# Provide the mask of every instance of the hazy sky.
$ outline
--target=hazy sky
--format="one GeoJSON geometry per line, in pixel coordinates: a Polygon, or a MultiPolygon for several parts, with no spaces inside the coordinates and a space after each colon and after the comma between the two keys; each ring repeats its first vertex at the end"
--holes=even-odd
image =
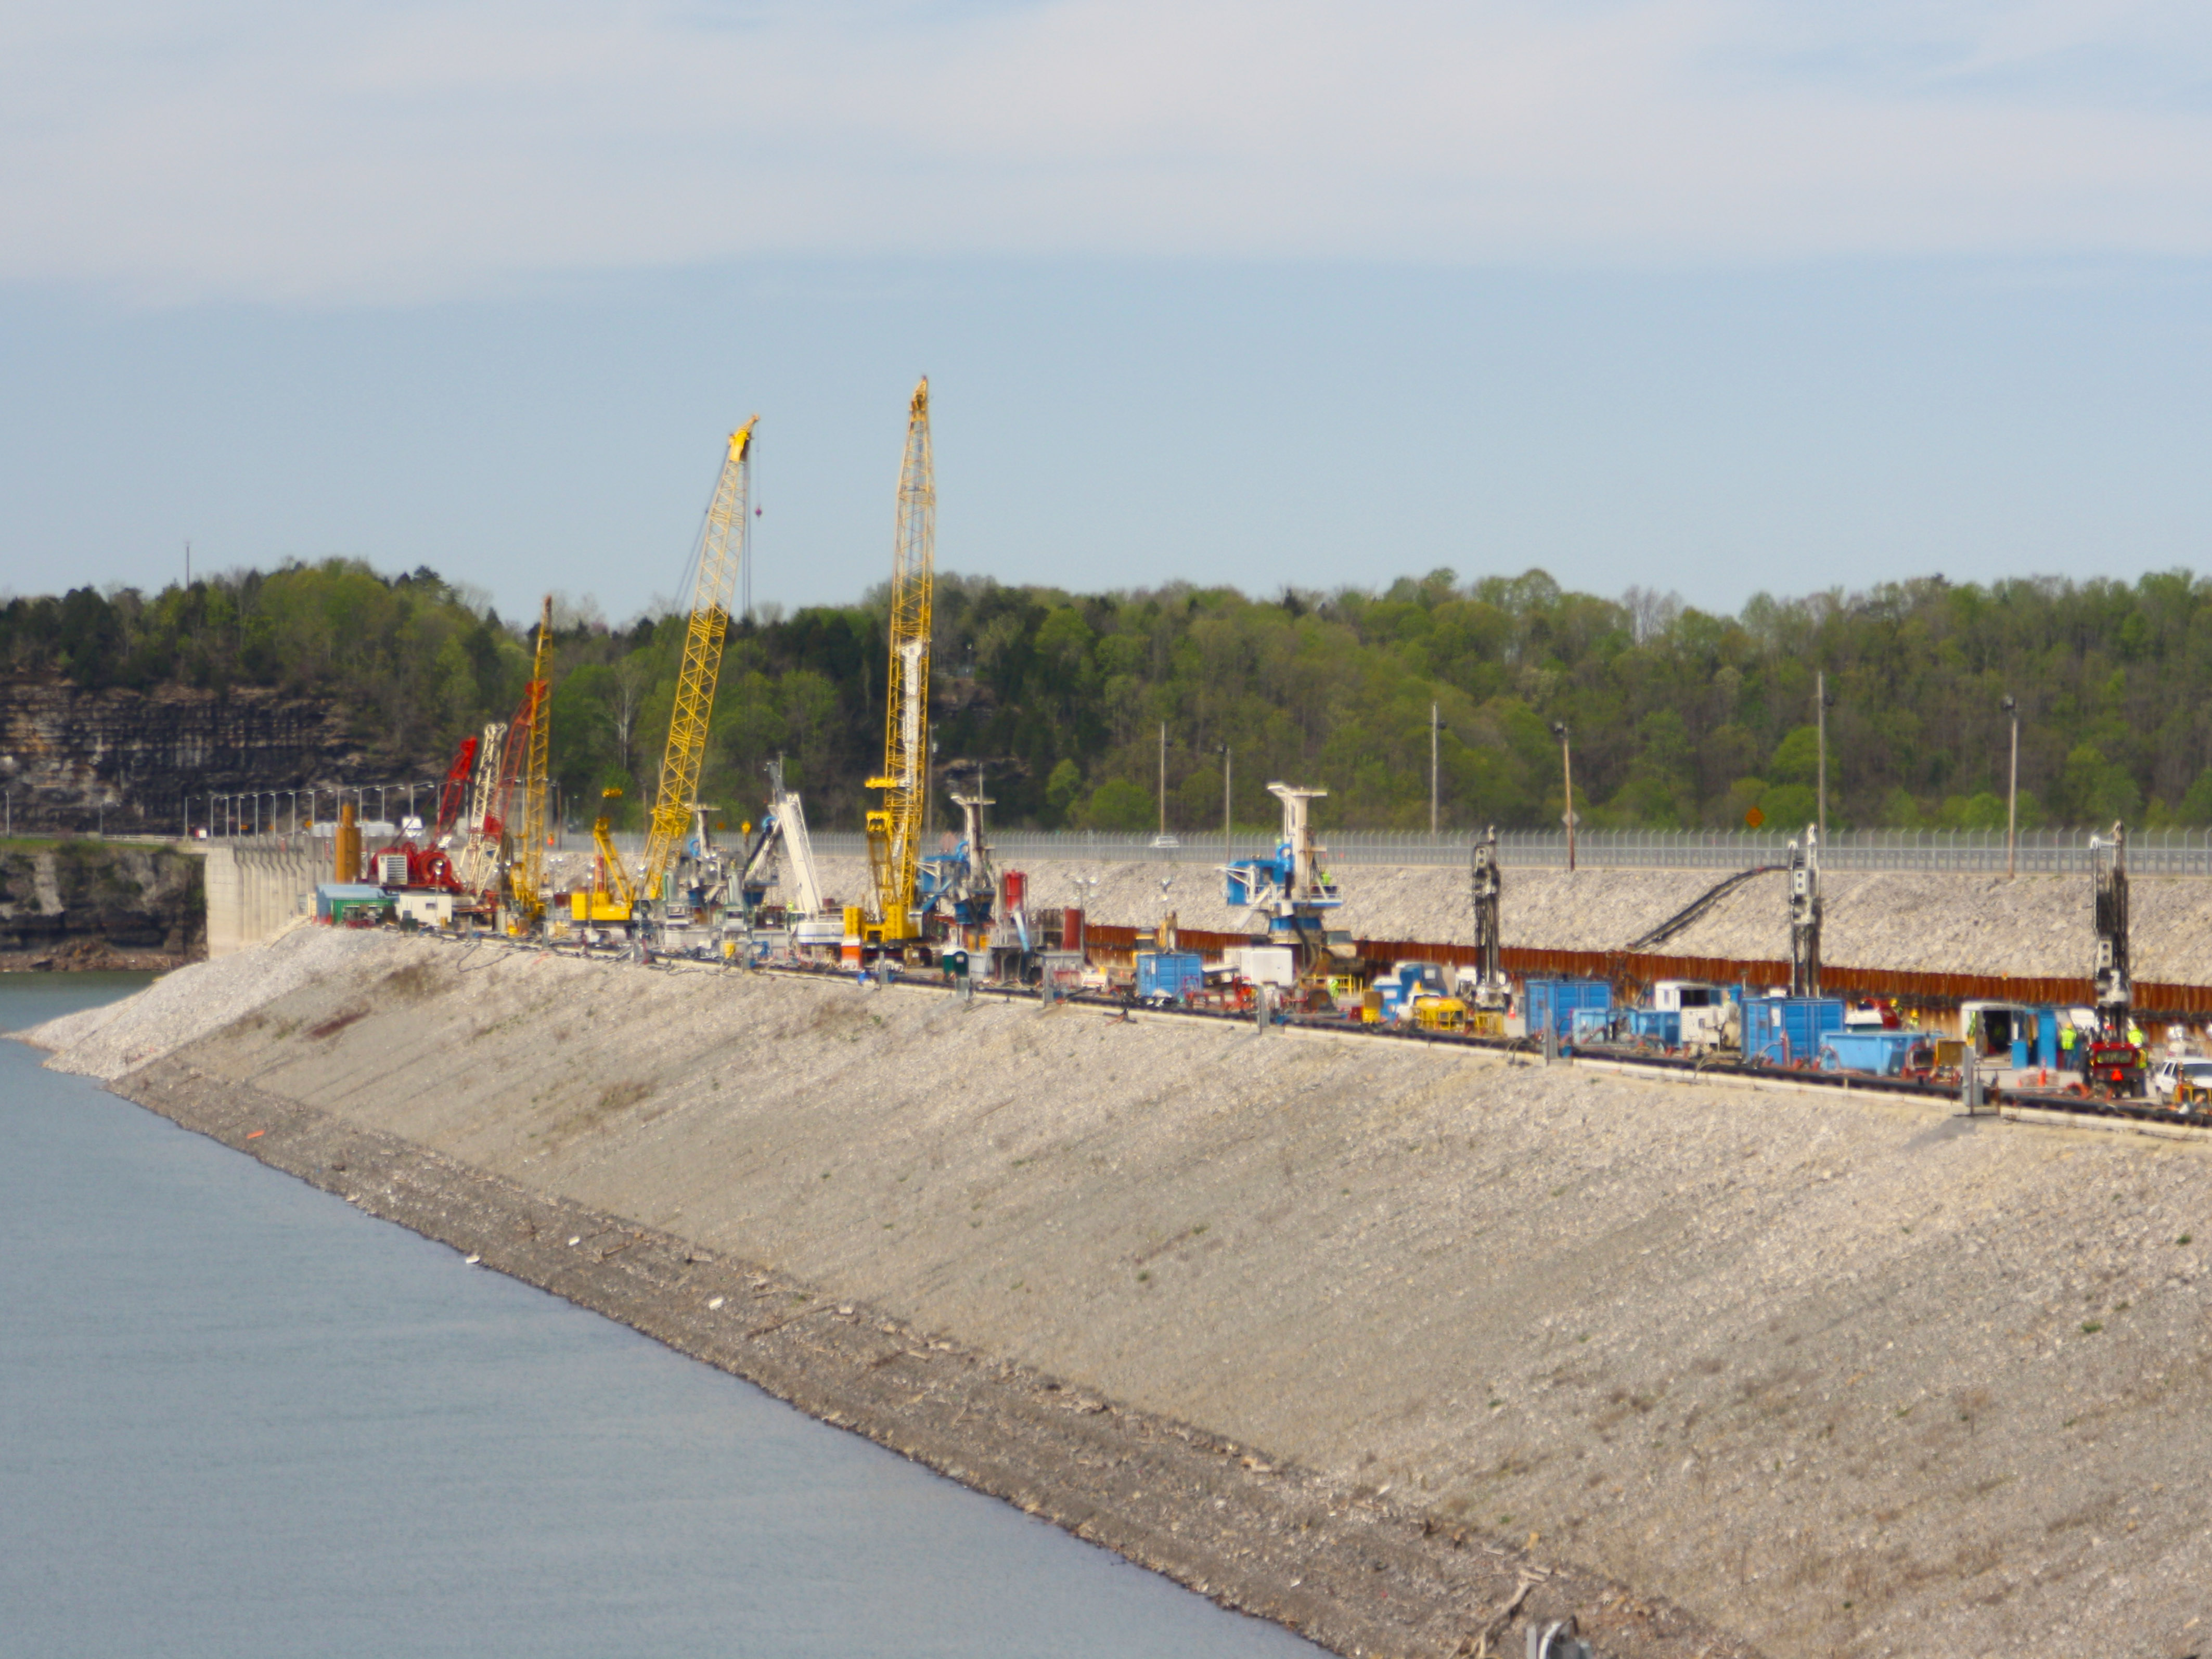
{"type": "Polygon", "coordinates": [[[157,5],[52,2],[0,11],[0,588],[159,580],[202,567],[344,553],[478,583],[513,614],[552,586],[624,615],[676,589],[728,428],[759,412],[757,598],[790,605],[852,596],[886,572],[904,396],[925,370],[936,394],[941,567],[1084,587],[1216,580],[1261,590],[1544,566],[1571,586],[1673,587],[1701,605],[1916,574],[2134,573],[2205,562],[2212,344],[2212,13],[2177,4],[1564,0],[1538,4],[963,3],[157,5]]]}

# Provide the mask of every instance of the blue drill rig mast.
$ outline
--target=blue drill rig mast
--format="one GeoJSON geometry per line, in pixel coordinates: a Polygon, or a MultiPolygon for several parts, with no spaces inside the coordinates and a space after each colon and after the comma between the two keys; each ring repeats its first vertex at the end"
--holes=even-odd
{"type": "Polygon", "coordinates": [[[1247,925],[1265,920],[1265,943],[1296,946],[1301,974],[1313,971],[1331,953],[1349,957],[1352,949],[1347,934],[1330,933],[1325,926],[1329,914],[1343,903],[1340,889],[1321,861],[1327,849],[1316,841],[1310,822],[1310,801],[1326,795],[1327,790],[1300,788],[1276,782],[1267,787],[1283,804],[1284,832],[1273,857],[1231,862],[1224,867],[1225,902],[1246,912],[1247,925]]]}

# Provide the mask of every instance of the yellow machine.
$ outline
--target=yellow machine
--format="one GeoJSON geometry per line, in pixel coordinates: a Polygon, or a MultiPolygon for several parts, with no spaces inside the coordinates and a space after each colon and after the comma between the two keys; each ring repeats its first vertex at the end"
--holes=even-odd
{"type": "Polygon", "coordinates": [[[919,937],[921,927],[913,906],[927,788],[927,709],[933,578],[934,493],[927,377],[914,391],[897,498],[897,520],[889,623],[890,662],[884,770],[866,786],[885,791],[882,808],[869,811],[865,820],[872,879],[866,920],[867,941],[893,946],[919,937]]]}
{"type": "Polygon", "coordinates": [[[508,872],[514,921],[518,929],[532,929],[542,921],[545,908],[544,891],[549,775],[550,676],[552,663],[551,597],[544,599],[532,675],[517,724],[524,728],[520,733],[510,731],[510,744],[520,749],[520,763],[514,782],[521,795],[520,846],[508,872]]]}
{"type": "Polygon", "coordinates": [[[701,535],[684,650],[637,891],[656,900],[676,849],[692,821],[732,602],[737,592],[750,518],[749,499],[752,436],[759,417],[754,416],[729,437],[726,455],[701,535]]]}
{"type": "Polygon", "coordinates": [[[661,884],[694,812],[732,601],[738,588],[748,526],[751,449],[757,415],[732,434],[697,550],[684,650],[640,878],[633,881],[611,841],[605,815],[594,823],[594,837],[605,880],[589,895],[571,896],[576,921],[630,922],[639,896],[659,899],[661,884]]]}
{"type": "MultiPolygon", "coordinates": [[[[592,883],[588,889],[579,888],[570,893],[572,921],[580,923],[604,925],[628,924],[634,918],[637,893],[611,838],[610,819],[604,809],[592,825],[598,858],[592,883]]],[[[623,792],[611,787],[603,791],[604,800],[617,799],[623,792]]]]}
{"type": "Polygon", "coordinates": [[[1468,1012],[1465,1004],[1456,997],[1425,995],[1416,997],[1413,1003],[1413,1024],[1418,1030],[1463,1033],[1468,1029],[1468,1012]]]}

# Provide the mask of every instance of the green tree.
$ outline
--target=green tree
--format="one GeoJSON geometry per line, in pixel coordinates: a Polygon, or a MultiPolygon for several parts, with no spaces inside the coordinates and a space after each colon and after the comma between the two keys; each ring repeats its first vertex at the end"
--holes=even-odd
{"type": "Polygon", "coordinates": [[[1156,804],[1152,793],[1124,779],[1111,779],[1094,789],[1074,817],[1079,827],[1119,832],[1140,831],[1156,824],[1156,804]]]}

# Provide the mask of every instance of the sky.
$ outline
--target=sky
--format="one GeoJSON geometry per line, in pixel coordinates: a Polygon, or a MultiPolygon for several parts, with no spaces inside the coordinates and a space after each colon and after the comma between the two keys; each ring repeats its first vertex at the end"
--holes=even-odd
{"type": "Polygon", "coordinates": [[[0,592],[161,582],[198,570],[345,554],[391,571],[428,565],[520,617],[551,589],[620,618],[676,598],[728,430],[758,413],[754,599],[790,606],[852,599],[888,574],[905,399],[918,374],[932,378],[941,568],[1093,591],[1187,580],[1263,592],[1543,568],[1572,587],[1672,589],[1701,607],[1920,575],[2134,574],[2206,562],[2212,339],[2212,14],[2178,4],[1609,0],[1340,6],[1197,0],[445,4],[76,2],[0,8],[0,592]]]}

